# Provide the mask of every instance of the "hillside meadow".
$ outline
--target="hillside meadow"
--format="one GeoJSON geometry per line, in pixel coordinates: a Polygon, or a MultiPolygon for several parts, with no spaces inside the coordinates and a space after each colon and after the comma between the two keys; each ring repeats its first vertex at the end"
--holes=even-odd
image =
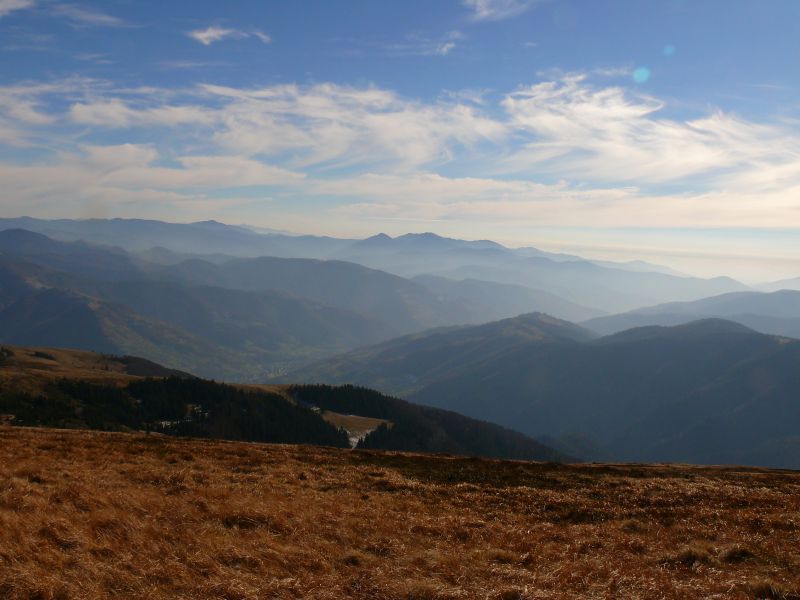
{"type": "Polygon", "coordinates": [[[0,597],[10,599],[133,598],[242,599],[346,598],[390,600],[568,598],[800,598],[800,472],[751,469],[675,466],[555,464],[171,438],[155,435],[1,427],[0,432],[0,597]]]}

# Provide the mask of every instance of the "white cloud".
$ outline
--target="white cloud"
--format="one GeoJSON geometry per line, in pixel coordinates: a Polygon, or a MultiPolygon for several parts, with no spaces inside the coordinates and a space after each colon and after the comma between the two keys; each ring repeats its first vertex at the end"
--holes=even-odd
{"type": "Polygon", "coordinates": [[[435,53],[442,55],[446,55],[452,50],[456,47],[456,43],[451,41],[445,42],[439,45],[435,53]]]}
{"type": "Polygon", "coordinates": [[[231,63],[224,61],[206,61],[184,60],[166,60],[164,61],[160,61],[156,64],[160,69],[169,70],[180,70],[203,69],[214,67],[230,66],[231,63]]]}
{"type": "Polygon", "coordinates": [[[549,185],[527,181],[484,178],[449,178],[433,173],[399,176],[371,174],[328,181],[309,181],[310,190],[319,194],[339,196],[350,200],[332,211],[352,219],[404,219],[426,221],[472,222],[483,226],[527,223],[540,227],[622,228],[626,227],[671,228],[692,228],[713,223],[715,227],[736,227],[771,228],[800,227],[800,207],[797,202],[800,186],[768,194],[733,191],[663,195],[647,194],[635,188],[574,186],[564,182],[549,185]]]}
{"type": "Polygon", "coordinates": [[[117,17],[95,10],[72,4],[59,4],[52,5],[51,11],[53,15],[65,18],[75,25],[89,27],[121,27],[126,25],[125,21],[117,17]]]}
{"type": "Polygon", "coordinates": [[[542,0],[463,0],[463,4],[473,12],[473,18],[476,20],[500,20],[516,16],[525,12],[542,0]]]}
{"type": "Polygon", "coordinates": [[[280,188],[291,198],[331,197],[338,214],[379,218],[440,219],[588,227],[601,226],[690,227],[700,223],[722,227],[800,227],[800,140],[794,123],[760,123],[718,110],[684,119],[671,116],[665,101],[613,86],[594,86],[585,75],[570,75],[518,89],[499,97],[484,90],[454,92],[434,101],[411,99],[379,87],[350,87],[330,83],[242,88],[208,85],[184,89],[118,89],[105,82],[81,79],[0,87],[0,137],[5,145],[27,145],[38,157],[21,166],[0,162],[0,185],[7,195],[35,201],[66,196],[125,201],[147,194],[150,202],[162,190],[166,203],[230,196],[237,186],[280,188]],[[108,145],[109,135],[122,140],[154,140],[154,145],[129,144],[108,145]]]}
{"type": "Polygon", "coordinates": [[[791,133],[774,126],[753,123],[720,111],[692,120],[682,121],[661,116],[666,103],[652,97],[629,94],[621,87],[593,88],[582,75],[571,75],[561,80],[536,84],[507,95],[502,104],[508,114],[509,124],[522,141],[521,146],[511,151],[505,159],[503,168],[511,172],[538,170],[585,181],[651,184],[680,181],[700,176],[708,183],[727,170],[746,171],[757,167],[760,162],[781,163],[800,150],[800,140],[791,133]]]}
{"type": "Polygon", "coordinates": [[[208,28],[200,30],[194,30],[187,33],[188,36],[202,44],[208,46],[213,43],[235,35],[239,32],[235,30],[213,26],[209,26],[208,28]]]}
{"type": "Polygon", "coordinates": [[[205,29],[194,30],[187,33],[189,37],[206,46],[225,39],[242,39],[251,37],[255,37],[263,43],[268,44],[272,42],[271,37],[262,31],[258,30],[246,31],[215,26],[211,25],[205,29]]]}
{"type": "Polygon", "coordinates": [[[438,37],[430,37],[419,32],[408,33],[403,40],[390,43],[368,43],[367,45],[394,57],[417,56],[445,56],[455,49],[459,40],[464,39],[464,33],[455,30],[438,37]]]}
{"type": "MultiPolygon", "coordinates": [[[[157,153],[149,157],[145,152],[128,154],[124,151],[117,151],[117,155],[121,160],[116,160],[114,168],[98,176],[97,182],[105,187],[137,190],[141,188],[155,189],[175,189],[198,188],[209,190],[238,187],[288,185],[302,181],[305,175],[248,158],[225,156],[187,156],[177,158],[178,167],[165,167],[155,166],[151,163],[157,158],[157,153]]],[[[89,165],[102,167],[109,160],[105,155],[112,149],[101,147],[95,149],[89,156],[89,165]]]]}
{"type": "Polygon", "coordinates": [[[255,37],[265,44],[268,44],[272,42],[272,38],[267,34],[262,31],[258,30],[254,30],[249,34],[254,37],[255,37]]]}
{"type": "Polygon", "coordinates": [[[68,84],[27,84],[0,86],[0,139],[4,144],[20,147],[31,146],[31,136],[37,129],[55,122],[57,118],[48,111],[42,98],[43,94],[58,93],[65,93],[68,84]]]}
{"type": "Polygon", "coordinates": [[[1,18],[15,11],[32,7],[34,4],[34,0],[0,0],[0,18],[1,18]]]}
{"type": "Polygon", "coordinates": [[[6,194],[3,206],[9,214],[59,210],[68,215],[81,214],[86,206],[101,206],[115,214],[125,211],[140,217],[143,203],[164,214],[177,210],[218,209],[232,203],[242,202],[239,198],[215,195],[215,190],[234,190],[241,187],[292,186],[302,182],[304,174],[245,158],[225,156],[178,156],[169,167],[159,164],[163,157],[153,146],[123,143],[115,146],[83,146],[72,152],[61,153],[56,162],[25,165],[0,164],[0,185],[6,194]]]}
{"type": "Polygon", "coordinates": [[[393,170],[411,169],[420,164],[443,162],[452,158],[455,146],[475,146],[487,141],[498,140],[506,133],[503,125],[480,114],[475,107],[457,103],[426,104],[405,99],[392,92],[374,88],[359,89],[331,84],[321,84],[309,87],[283,86],[246,90],[214,86],[203,86],[207,93],[230,100],[220,113],[223,125],[215,135],[215,140],[230,150],[249,155],[272,155],[289,152],[294,164],[302,166],[322,165],[333,166],[379,164],[393,170]]]}
{"type": "Polygon", "coordinates": [[[72,104],[69,111],[69,116],[75,123],[105,127],[120,128],[126,128],[138,126],[157,126],[172,127],[187,124],[196,124],[211,123],[215,117],[211,111],[199,106],[187,106],[165,105],[150,107],[138,108],[118,98],[113,98],[72,104]]]}

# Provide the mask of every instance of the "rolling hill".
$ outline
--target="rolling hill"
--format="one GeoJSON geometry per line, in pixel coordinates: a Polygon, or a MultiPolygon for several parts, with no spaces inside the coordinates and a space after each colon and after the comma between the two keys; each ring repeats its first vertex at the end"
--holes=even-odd
{"type": "Polygon", "coordinates": [[[390,337],[393,331],[376,320],[351,311],[335,308],[277,292],[248,292],[147,280],[98,280],[65,273],[6,257],[0,257],[0,324],[0,340],[9,343],[50,345],[138,355],[210,377],[237,380],[259,380],[303,362],[390,337]]]}
{"type": "Polygon", "coordinates": [[[0,414],[17,425],[99,429],[121,431],[150,430],[169,435],[203,437],[262,442],[305,443],[349,447],[354,437],[346,428],[355,416],[374,424],[365,431],[361,428],[355,438],[357,446],[376,449],[421,451],[535,460],[567,460],[566,456],[523,434],[442,410],[422,407],[366,389],[349,386],[298,386],[230,385],[204,380],[141,359],[59,349],[4,346],[0,349],[0,414]]]}
{"type": "Polygon", "coordinates": [[[79,242],[60,242],[35,233],[13,230],[0,232],[0,320],[4,325],[0,339],[8,343],[40,344],[137,354],[211,377],[244,380],[262,379],[299,363],[371,343],[439,322],[444,314],[444,305],[421,285],[355,265],[309,261],[299,265],[285,259],[264,260],[233,271],[200,260],[185,261],[176,266],[145,264],[116,249],[79,242]],[[254,278],[240,285],[250,291],[190,283],[210,281],[226,282],[226,272],[236,284],[236,274],[254,278]],[[283,291],[317,294],[334,305],[283,291]],[[361,298],[360,309],[374,308],[384,320],[353,308],[361,298]],[[304,285],[305,277],[314,277],[319,285],[304,285]]]}
{"type": "Polygon", "coordinates": [[[582,325],[602,335],[607,335],[635,327],[653,325],[672,326],[706,318],[721,318],[737,322],[762,333],[800,338],[800,291],[781,290],[771,293],[743,292],[720,295],[691,302],[669,303],[640,309],[622,314],[595,318],[583,322],[582,325]]]}
{"type": "Polygon", "coordinates": [[[800,423],[800,341],[761,334],[739,324],[722,320],[703,320],[675,327],[645,327],[594,340],[588,331],[561,323],[552,335],[527,335],[531,325],[536,329],[544,317],[535,315],[477,327],[437,330],[403,338],[338,357],[293,374],[298,380],[332,383],[348,380],[403,396],[413,402],[452,410],[472,417],[501,424],[560,445],[562,450],[591,458],[800,466],[800,438],[795,434],[800,423]]]}
{"type": "Polygon", "coordinates": [[[544,290],[583,306],[591,298],[590,308],[610,312],[618,312],[669,301],[688,301],[724,293],[747,290],[746,286],[725,276],[709,279],[681,277],[659,272],[641,272],[620,268],[608,268],[585,260],[557,261],[543,256],[506,261],[498,265],[473,263],[431,272],[452,279],[474,279],[525,286],[544,290]]]}
{"type": "Polygon", "coordinates": [[[405,333],[443,324],[449,320],[448,307],[423,286],[400,277],[348,262],[261,257],[252,259],[233,259],[221,265],[199,260],[193,260],[166,267],[160,275],[161,279],[195,285],[207,285],[237,290],[254,291],[274,290],[313,300],[333,307],[355,311],[382,321],[385,327],[390,328],[397,334],[405,333]]]}
{"type": "Polygon", "coordinates": [[[419,275],[412,279],[428,288],[440,299],[449,305],[460,308],[464,315],[463,323],[480,323],[512,317],[532,312],[540,312],[549,314],[558,318],[577,322],[600,316],[601,311],[577,304],[545,291],[519,285],[507,284],[469,279],[459,281],[431,275],[419,275]]]}
{"type": "Polygon", "coordinates": [[[313,364],[277,379],[276,381],[300,381],[334,383],[356,383],[406,397],[456,372],[469,372],[495,356],[517,349],[590,340],[594,334],[574,324],[537,313],[477,326],[444,328],[402,337],[313,364]]]}
{"type": "Polygon", "coordinates": [[[758,287],[765,291],[794,290],[800,290],[800,277],[792,278],[770,283],[758,287]]]}
{"type": "MultiPolygon", "coordinates": [[[[207,373],[217,377],[247,374],[242,367],[242,361],[253,365],[253,356],[223,348],[168,323],[144,316],[128,307],[57,289],[40,289],[23,295],[0,311],[0,343],[71,348],[116,354],[139,354],[177,369],[207,373]]],[[[259,369],[252,376],[265,371],[259,369]]]]}
{"type": "Polygon", "coordinates": [[[197,254],[222,254],[241,257],[276,256],[321,258],[353,241],[313,236],[263,235],[245,227],[228,225],[213,221],[190,223],[169,223],[160,221],[139,219],[97,219],[75,220],[70,219],[46,220],[24,217],[11,219],[0,219],[0,230],[23,229],[39,233],[60,241],[84,241],[100,245],[118,246],[132,252],[146,251],[159,246],[178,253],[197,254]]]}
{"type": "Polygon", "coordinates": [[[598,314],[542,292],[482,282],[452,282],[435,278],[413,281],[352,263],[306,259],[217,257],[215,262],[171,256],[160,263],[151,263],[116,248],[80,242],[64,242],[22,230],[0,231],[0,309],[8,308],[7,318],[23,319],[6,333],[5,342],[58,345],[137,354],[210,377],[240,380],[257,380],[327,356],[433,326],[480,322],[539,305],[562,309],[565,314],[586,317],[598,314]],[[76,325],[48,332],[45,323],[54,318],[58,300],[63,300],[62,312],[76,309],[76,302],[84,304],[81,314],[86,327],[76,325]],[[120,313],[126,311],[137,326],[126,324],[120,313]],[[104,318],[90,316],[103,308],[104,318]],[[148,328],[147,335],[130,330],[148,328]]]}

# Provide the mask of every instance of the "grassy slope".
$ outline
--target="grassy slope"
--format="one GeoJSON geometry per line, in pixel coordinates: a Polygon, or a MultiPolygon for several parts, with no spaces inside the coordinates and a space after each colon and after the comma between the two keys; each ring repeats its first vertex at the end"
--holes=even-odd
{"type": "Polygon", "coordinates": [[[800,555],[796,543],[800,525],[800,473],[674,466],[558,465],[178,439],[139,435],[0,428],[0,595],[4,598],[236,598],[382,599],[661,598],[796,598],[800,587],[800,555]]]}
{"type": "Polygon", "coordinates": [[[15,416],[15,423],[28,426],[71,427],[123,431],[152,429],[170,434],[266,442],[313,443],[338,446],[347,441],[331,434],[339,428],[345,428],[351,444],[366,436],[364,447],[382,449],[439,452],[533,460],[568,460],[567,456],[516,432],[444,411],[416,406],[371,390],[351,387],[252,385],[228,386],[202,380],[185,380],[186,374],[166,369],[142,359],[109,357],[88,352],[3,346],[0,362],[0,412],[15,416]],[[141,377],[163,377],[177,374],[179,380],[135,381],[141,377]],[[319,407],[324,412],[318,415],[298,404],[297,399],[306,405],[319,407]],[[195,405],[201,406],[200,413],[183,422],[195,405]],[[162,421],[176,422],[163,430],[162,421]],[[88,387],[81,382],[88,382],[100,387],[88,387]],[[31,394],[37,397],[26,397],[19,392],[31,394]]]}
{"type": "Polygon", "coordinates": [[[312,364],[276,379],[278,381],[306,381],[336,384],[349,383],[375,388],[387,393],[407,396],[457,372],[471,372],[488,360],[511,350],[553,343],[559,341],[589,341],[594,334],[574,324],[540,313],[532,313],[475,326],[448,327],[429,330],[356,350],[312,364]]]}
{"type": "Polygon", "coordinates": [[[4,388],[33,393],[40,393],[48,384],[63,378],[76,379],[98,384],[110,384],[123,385],[142,376],[156,376],[177,375],[181,372],[167,369],[143,359],[104,356],[95,352],[55,348],[33,347],[23,347],[2,345],[14,354],[0,360],[0,391],[4,388]]]}

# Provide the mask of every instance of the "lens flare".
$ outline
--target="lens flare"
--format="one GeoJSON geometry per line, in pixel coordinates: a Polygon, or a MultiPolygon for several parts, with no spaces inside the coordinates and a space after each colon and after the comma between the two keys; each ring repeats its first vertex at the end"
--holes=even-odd
{"type": "Polygon", "coordinates": [[[651,73],[649,68],[642,66],[636,68],[633,73],[633,79],[637,84],[641,84],[645,83],[650,79],[651,73]]]}
{"type": "Polygon", "coordinates": [[[662,50],[662,54],[667,57],[671,57],[675,54],[676,50],[675,46],[671,44],[668,44],[664,46],[662,50]]]}

